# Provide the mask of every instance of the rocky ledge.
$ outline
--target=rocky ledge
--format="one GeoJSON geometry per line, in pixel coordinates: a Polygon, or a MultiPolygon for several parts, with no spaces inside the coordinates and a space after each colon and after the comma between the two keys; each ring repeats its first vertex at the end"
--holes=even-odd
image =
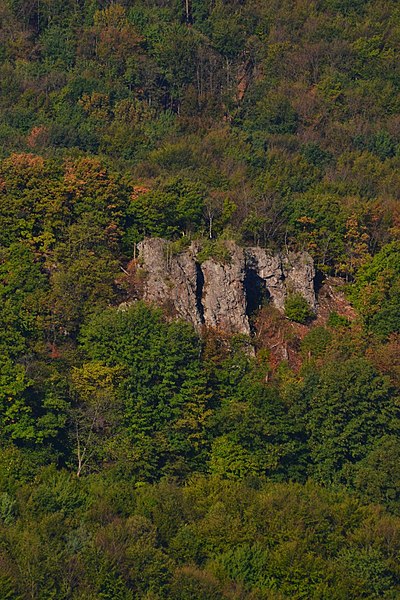
{"type": "Polygon", "coordinates": [[[312,310],[316,308],[314,285],[315,272],[312,257],[307,253],[292,253],[271,255],[264,249],[257,247],[242,248],[232,241],[225,242],[228,259],[222,261],[215,258],[200,261],[201,246],[194,242],[184,251],[173,254],[171,242],[157,238],[148,238],[138,245],[141,267],[145,274],[143,290],[143,299],[167,308],[175,316],[191,322],[198,329],[204,326],[219,329],[229,333],[250,333],[249,314],[268,301],[283,312],[286,295],[293,293],[299,293],[306,299],[312,310]]]}

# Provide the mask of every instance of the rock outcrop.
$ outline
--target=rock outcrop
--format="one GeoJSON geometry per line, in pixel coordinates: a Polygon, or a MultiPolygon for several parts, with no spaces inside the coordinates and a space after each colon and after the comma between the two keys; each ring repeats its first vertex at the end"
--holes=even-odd
{"type": "Polygon", "coordinates": [[[175,254],[171,253],[171,244],[165,240],[157,238],[148,238],[138,245],[141,266],[145,273],[143,299],[166,308],[171,314],[191,322],[198,330],[203,326],[219,329],[231,333],[250,333],[249,314],[268,300],[280,310],[284,309],[285,298],[289,293],[298,292],[307,300],[311,308],[315,311],[316,305],[314,286],[315,271],[312,259],[307,253],[294,253],[271,255],[264,249],[257,247],[243,249],[234,242],[226,242],[226,248],[229,253],[230,259],[223,262],[210,258],[200,263],[198,256],[200,249],[199,245],[193,242],[187,250],[175,254]]]}

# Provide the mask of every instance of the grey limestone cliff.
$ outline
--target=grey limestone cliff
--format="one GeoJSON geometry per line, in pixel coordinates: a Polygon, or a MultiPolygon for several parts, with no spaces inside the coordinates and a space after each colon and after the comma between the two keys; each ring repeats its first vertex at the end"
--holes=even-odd
{"type": "Polygon", "coordinates": [[[145,273],[145,280],[143,294],[144,299],[167,308],[171,314],[191,322],[198,330],[203,326],[219,329],[229,333],[250,333],[249,314],[268,300],[280,310],[284,310],[284,304],[287,294],[297,292],[303,295],[314,311],[316,307],[314,284],[315,271],[312,259],[307,253],[292,253],[272,255],[264,249],[257,247],[243,249],[234,242],[226,242],[226,248],[231,259],[222,262],[212,257],[200,263],[198,259],[199,245],[193,242],[183,253],[171,254],[171,244],[165,240],[157,238],[148,238],[138,245],[141,265],[145,273]]]}

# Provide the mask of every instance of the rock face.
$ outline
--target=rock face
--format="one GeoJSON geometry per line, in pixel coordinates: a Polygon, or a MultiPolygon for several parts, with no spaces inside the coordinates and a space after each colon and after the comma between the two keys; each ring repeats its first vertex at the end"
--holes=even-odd
{"type": "MultiPolygon", "coordinates": [[[[273,304],[280,310],[284,310],[284,303],[287,295],[294,292],[299,293],[306,299],[312,309],[315,310],[316,306],[316,301],[314,287],[315,270],[312,258],[308,253],[293,253],[273,255],[268,254],[266,250],[258,247],[254,247],[245,249],[246,257],[246,266],[248,274],[254,274],[253,279],[260,278],[260,285],[264,286],[273,304]]],[[[252,291],[250,288],[247,293],[251,295],[252,291]]]]}
{"type": "Polygon", "coordinates": [[[171,257],[168,252],[169,242],[159,238],[149,238],[138,244],[142,265],[146,273],[146,279],[144,289],[144,299],[166,308],[185,320],[192,322],[197,328],[203,324],[202,308],[198,303],[198,290],[201,286],[201,274],[195,258],[195,246],[191,247],[188,251],[171,257]]]}
{"type": "Polygon", "coordinates": [[[258,247],[246,248],[246,259],[247,271],[246,288],[249,306],[254,310],[262,303],[263,298],[268,297],[273,304],[282,311],[284,307],[284,301],[286,296],[285,275],[283,268],[282,257],[279,255],[269,255],[266,250],[258,247]]]}
{"type": "Polygon", "coordinates": [[[206,326],[223,330],[232,333],[243,333],[250,334],[250,327],[247,312],[247,305],[244,284],[246,272],[245,255],[243,249],[232,242],[228,242],[227,246],[231,257],[229,263],[220,263],[210,259],[202,263],[201,268],[204,279],[203,291],[201,300],[203,307],[204,322],[206,326]]]}
{"type": "Polygon", "coordinates": [[[283,271],[287,293],[294,292],[300,293],[308,302],[314,312],[316,309],[316,300],[314,284],[315,274],[315,270],[313,261],[311,257],[308,253],[296,253],[290,252],[282,258],[282,263],[283,271]]]}
{"type": "Polygon", "coordinates": [[[249,314],[263,304],[267,299],[279,309],[283,310],[286,296],[290,293],[297,292],[303,295],[314,311],[316,307],[314,284],[315,271],[312,259],[307,253],[293,253],[272,255],[262,248],[241,248],[234,242],[225,242],[230,256],[230,261],[222,262],[212,258],[200,263],[197,259],[200,248],[194,242],[186,251],[172,255],[170,242],[157,238],[148,238],[138,245],[141,264],[145,272],[143,299],[165,307],[171,314],[191,322],[198,330],[203,326],[219,329],[229,333],[250,333],[249,314]]]}

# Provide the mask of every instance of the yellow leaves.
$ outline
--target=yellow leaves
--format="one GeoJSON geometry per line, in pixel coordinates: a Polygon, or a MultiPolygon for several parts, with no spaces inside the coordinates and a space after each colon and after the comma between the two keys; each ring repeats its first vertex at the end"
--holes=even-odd
{"type": "Polygon", "coordinates": [[[94,30],[97,38],[96,49],[97,57],[107,63],[111,60],[117,60],[124,61],[132,53],[136,50],[142,39],[128,21],[126,17],[126,11],[120,4],[113,4],[106,9],[96,11],[94,18],[94,30]]]}
{"type": "Polygon", "coordinates": [[[324,77],[322,77],[316,87],[317,92],[320,97],[327,102],[332,104],[339,100],[342,96],[343,92],[343,83],[339,75],[336,74],[332,75],[329,74],[324,77]]]}
{"type": "Polygon", "coordinates": [[[382,35],[375,35],[371,37],[367,37],[359,38],[352,44],[353,48],[359,55],[363,60],[370,60],[379,57],[383,52],[384,40],[382,35]]]}
{"type": "Polygon", "coordinates": [[[214,412],[210,409],[205,408],[204,402],[199,402],[193,401],[186,404],[185,403],[184,412],[180,418],[174,423],[173,428],[178,431],[183,431],[186,433],[187,439],[191,441],[195,448],[197,448],[205,443],[204,434],[204,428],[214,412]]]}
{"type": "Polygon", "coordinates": [[[364,264],[370,256],[369,251],[369,241],[370,237],[366,227],[360,223],[357,215],[353,213],[348,218],[346,222],[345,244],[346,254],[346,263],[342,266],[344,271],[352,276],[358,268],[364,264]]]}
{"type": "Polygon", "coordinates": [[[314,225],[316,222],[317,221],[313,218],[307,216],[303,216],[299,218],[298,217],[297,222],[305,226],[312,225],[314,225]]]}
{"type": "Polygon", "coordinates": [[[110,27],[116,28],[121,30],[127,23],[126,12],[125,8],[119,4],[113,4],[108,7],[102,10],[97,10],[94,15],[94,25],[99,28],[110,27]]]}
{"type": "Polygon", "coordinates": [[[71,378],[73,388],[82,401],[90,404],[96,401],[100,395],[106,394],[110,397],[114,397],[114,385],[123,374],[123,370],[121,366],[111,367],[107,366],[100,362],[85,363],[81,368],[73,367],[71,378]]]}
{"type": "Polygon", "coordinates": [[[110,102],[109,95],[97,92],[93,92],[92,94],[83,94],[82,98],[77,102],[82,107],[86,114],[95,118],[99,120],[108,120],[110,115],[110,102]]]}
{"type": "Polygon", "coordinates": [[[44,232],[28,240],[28,244],[34,248],[35,254],[41,256],[49,254],[53,248],[56,242],[56,239],[54,233],[50,231],[42,231],[44,232]]]}

